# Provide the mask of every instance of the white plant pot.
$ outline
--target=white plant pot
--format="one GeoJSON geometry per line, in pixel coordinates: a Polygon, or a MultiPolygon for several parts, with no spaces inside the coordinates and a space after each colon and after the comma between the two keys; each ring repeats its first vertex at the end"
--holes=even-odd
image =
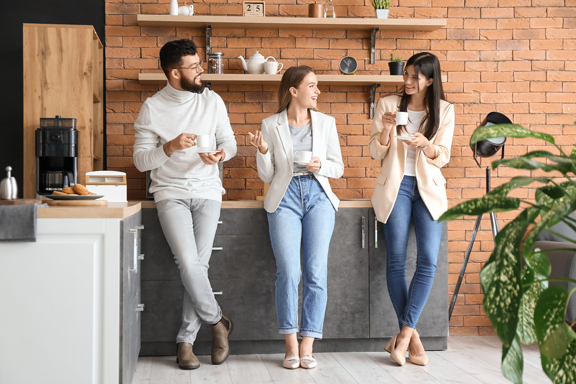
{"type": "Polygon", "coordinates": [[[376,17],[376,18],[381,19],[387,19],[389,14],[389,9],[375,9],[376,17]]]}

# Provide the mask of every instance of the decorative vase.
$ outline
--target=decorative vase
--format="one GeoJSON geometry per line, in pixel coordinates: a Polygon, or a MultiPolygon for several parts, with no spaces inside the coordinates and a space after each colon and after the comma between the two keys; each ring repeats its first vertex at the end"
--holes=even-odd
{"type": "Polygon", "coordinates": [[[387,19],[389,14],[389,9],[375,9],[376,17],[376,18],[381,19],[387,19]]]}
{"type": "Polygon", "coordinates": [[[393,61],[395,62],[390,62],[388,63],[390,71],[390,75],[403,75],[404,62],[403,61],[399,62],[393,61]]]}
{"type": "Polygon", "coordinates": [[[171,0],[170,5],[170,15],[178,15],[178,1],[176,0],[171,0]]]}

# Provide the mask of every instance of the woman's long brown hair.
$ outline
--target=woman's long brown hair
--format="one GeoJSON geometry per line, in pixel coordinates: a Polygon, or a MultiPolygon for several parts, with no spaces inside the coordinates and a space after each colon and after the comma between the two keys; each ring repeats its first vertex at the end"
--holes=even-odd
{"type": "Polygon", "coordinates": [[[279,102],[279,108],[277,113],[281,112],[289,106],[292,96],[290,93],[290,87],[298,88],[301,84],[305,76],[311,73],[315,73],[314,69],[308,66],[303,65],[301,66],[297,66],[291,67],[283,74],[279,88],[278,98],[279,102]]]}
{"type": "MultiPolygon", "coordinates": [[[[429,86],[425,97],[426,111],[419,130],[429,141],[437,133],[440,123],[440,100],[445,100],[442,83],[440,64],[438,58],[434,55],[428,52],[422,52],[412,56],[406,63],[406,67],[413,65],[416,76],[422,73],[427,80],[431,78],[434,79],[433,83],[429,86]]],[[[406,112],[410,98],[411,97],[403,91],[401,97],[399,111],[406,112]]],[[[406,126],[397,126],[397,134],[400,135],[406,131],[406,126]]]]}

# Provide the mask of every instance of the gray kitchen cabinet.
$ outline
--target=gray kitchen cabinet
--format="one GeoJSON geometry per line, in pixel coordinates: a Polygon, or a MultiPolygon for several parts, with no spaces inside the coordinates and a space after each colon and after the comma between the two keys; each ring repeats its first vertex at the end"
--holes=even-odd
{"type": "MultiPolygon", "coordinates": [[[[324,327],[324,341],[318,344],[318,350],[382,350],[386,340],[398,332],[398,323],[386,288],[385,265],[386,255],[382,224],[376,222],[373,209],[367,208],[341,208],[336,214],[336,223],[330,246],[328,265],[328,299],[324,327]]],[[[228,208],[221,211],[220,223],[215,237],[210,264],[209,275],[213,290],[224,314],[234,320],[235,328],[230,342],[235,353],[270,353],[283,351],[283,337],[277,333],[278,322],[275,305],[276,265],[269,237],[266,212],[259,208],[228,208]]],[[[181,321],[183,288],[177,266],[160,227],[156,209],[142,209],[142,218],[147,231],[141,242],[147,258],[142,270],[142,301],[147,307],[142,316],[142,355],[174,355],[176,349],[175,340],[181,321]]],[[[431,295],[418,324],[425,346],[430,349],[445,349],[448,329],[447,308],[447,230],[445,225],[434,286],[431,295]]],[[[208,353],[212,337],[209,325],[203,325],[199,332],[195,346],[196,353],[208,353]]],[[[406,275],[411,276],[414,270],[415,241],[412,229],[409,250],[409,265],[406,275]]]]}
{"type": "Polygon", "coordinates": [[[140,255],[141,238],[140,234],[141,224],[141,212],[139,212],[121,221],[121,248],[122,252],[121,259],[122,264],[121,267],[122,278],[120,282],[122,295],[121,301],[122,327],[122,331],[120,335],[120,349],[121,383],[127,384],[131,384],[136,368],[137,359],[140,351],[140,315],[142,307],[140,305],[140,255]]]}
{"type": "Polygon", "coordinates": [[[370,314],[369,307],[369,266],[368,223],[370,210],[366,208],[347,208],[337,211],[335,226],[330,245],[328,264],[328,298],[324,326],[324,339],[361,338],[368,338],[370,314]]]}

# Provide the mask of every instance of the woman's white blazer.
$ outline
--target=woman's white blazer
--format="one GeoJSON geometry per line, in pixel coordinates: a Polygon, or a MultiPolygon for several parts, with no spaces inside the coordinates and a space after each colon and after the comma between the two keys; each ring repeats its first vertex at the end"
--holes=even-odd
{"type": "MultiPolygon", "coordinates": [[[[268,145],[268,152],[263,155],[257,150],[257,166],[259,177],[266,183],[271,184],[264,200],[264,207],[266,211],[272,213],[277,209],[292,179],[294,170],[293,145],[286,110],[262,120],[261,130],[264,139],[268,145]]],[[[336,210],[338,209],[339,200],[331,189],[328,178],[340,178],[343,174],[344,168],[338,135],[334,118],[322,113],[310,110],[312,129],[312,156],[320,158],[321,166],[319,171],[313,174],[319,182],[336,210]]]]}

